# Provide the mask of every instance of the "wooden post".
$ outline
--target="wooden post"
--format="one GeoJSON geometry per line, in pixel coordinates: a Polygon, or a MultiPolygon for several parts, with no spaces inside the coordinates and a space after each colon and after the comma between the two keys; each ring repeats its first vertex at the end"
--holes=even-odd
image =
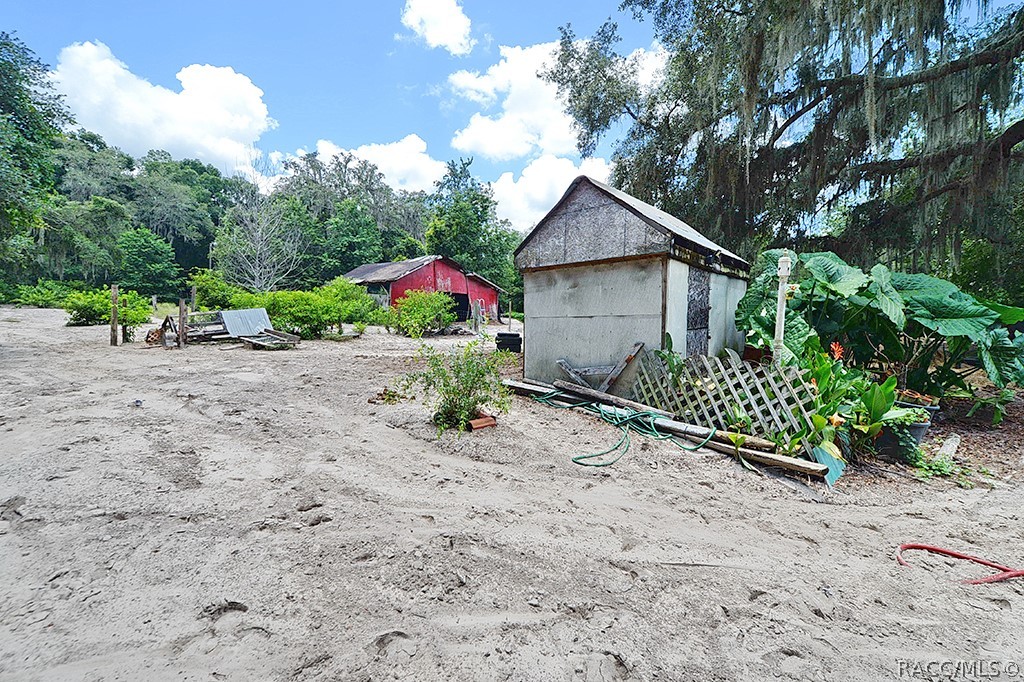
{"type": "Polygon", "coordinates": [[[179,302],[178,335],[177,342],[178,348],[183,349],[186,344],[186,322],[187,318],[186,305],[186,299],[180,297],[179,302]]]}
{"type": "Polygon", "coordinates": [[[194,313],[197,309],[196,301],[197,303],[197,286],[193,284],[191,288],[190,311],[194,313]]]}
{"type": "Polygon", "coordinates": [[[151,307],[154,313],[156,312],[157,308],[157,296],[153,295],[151,299],[151,307]]]}
{"type": "Polygon", "coordinates": [[[111,303],[112,307],[111,312],[110,341],[110,345],[116,347],[118,344],[118,332],[117,328],[118,324],[118,285],[114,283],[111,287],[111,303]]]}

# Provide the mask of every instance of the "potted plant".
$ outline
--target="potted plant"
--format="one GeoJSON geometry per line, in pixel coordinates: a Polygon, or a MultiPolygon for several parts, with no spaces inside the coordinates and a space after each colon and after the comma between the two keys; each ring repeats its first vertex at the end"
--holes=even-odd
{"type": "Polygon", "coordinates": [[[940,398],[928,394],[922,393],[909,389],[899,389],[896,391],[897,399],[895,403],[898,407],[911,408],[922,408],[928,411],[930,418],[934,417],[938,413],[940,398]]]}
{"type": "Polygon", "coordinates": [[[892,410],[886,415],[874,444],[877,455],[907,463],[913,462],[919,446],[931,425],[929,412],[922,408],[899,408],[892,410]]]}

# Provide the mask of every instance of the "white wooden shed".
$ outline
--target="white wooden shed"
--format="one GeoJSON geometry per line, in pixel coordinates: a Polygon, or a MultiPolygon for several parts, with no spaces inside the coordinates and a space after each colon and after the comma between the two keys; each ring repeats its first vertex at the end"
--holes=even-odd
{"type": "MultiPolygon", "coordinates": [[[[649,350],[660,348],[666,332],[672,335],[675,350],[686,355],[715,355],[726,347],[741,350],[744,336],[735,329],[735,307],[745,292],[750,265],[735,254],[719,246],[682,221],[623,192],[585,176],[576,178],[553,209],[535,226],[515,252],[515,265],[523,273],[525,325],[524,333],[525,377],[548,382],[564,377],[556,363],[564,358],[577,367],[616,365],[638,340],[649,350]]],[[[634,371],[630,367],[610,389],[623,394],[630,388],[634,371]]]]}

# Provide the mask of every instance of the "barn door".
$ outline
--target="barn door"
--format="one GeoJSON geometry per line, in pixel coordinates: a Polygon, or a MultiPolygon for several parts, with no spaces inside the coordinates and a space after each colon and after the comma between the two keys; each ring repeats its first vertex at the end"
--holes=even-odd
{"type": "Polygon", "coordinates": [[[690,266],[688,280],[688,293],[686,354],[690,356],[695,355],[707,355],[709,346],[710,287],[711,275],[709,271],[690,266]]]}

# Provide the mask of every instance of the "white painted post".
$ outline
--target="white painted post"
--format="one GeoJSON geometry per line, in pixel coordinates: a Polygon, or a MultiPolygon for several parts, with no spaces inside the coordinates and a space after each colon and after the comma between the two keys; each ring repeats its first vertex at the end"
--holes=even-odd
{"type": "Polygon", "coordinates": [[[788,256],[784,256],[779,259],[777,273],[779,280],[776,321],[773,351],[773,362],[777,365],[781,364],[785,324],[786,304],[786,296],[788,285],[788,278],[791,273],[791,260],[788,256]]]}

